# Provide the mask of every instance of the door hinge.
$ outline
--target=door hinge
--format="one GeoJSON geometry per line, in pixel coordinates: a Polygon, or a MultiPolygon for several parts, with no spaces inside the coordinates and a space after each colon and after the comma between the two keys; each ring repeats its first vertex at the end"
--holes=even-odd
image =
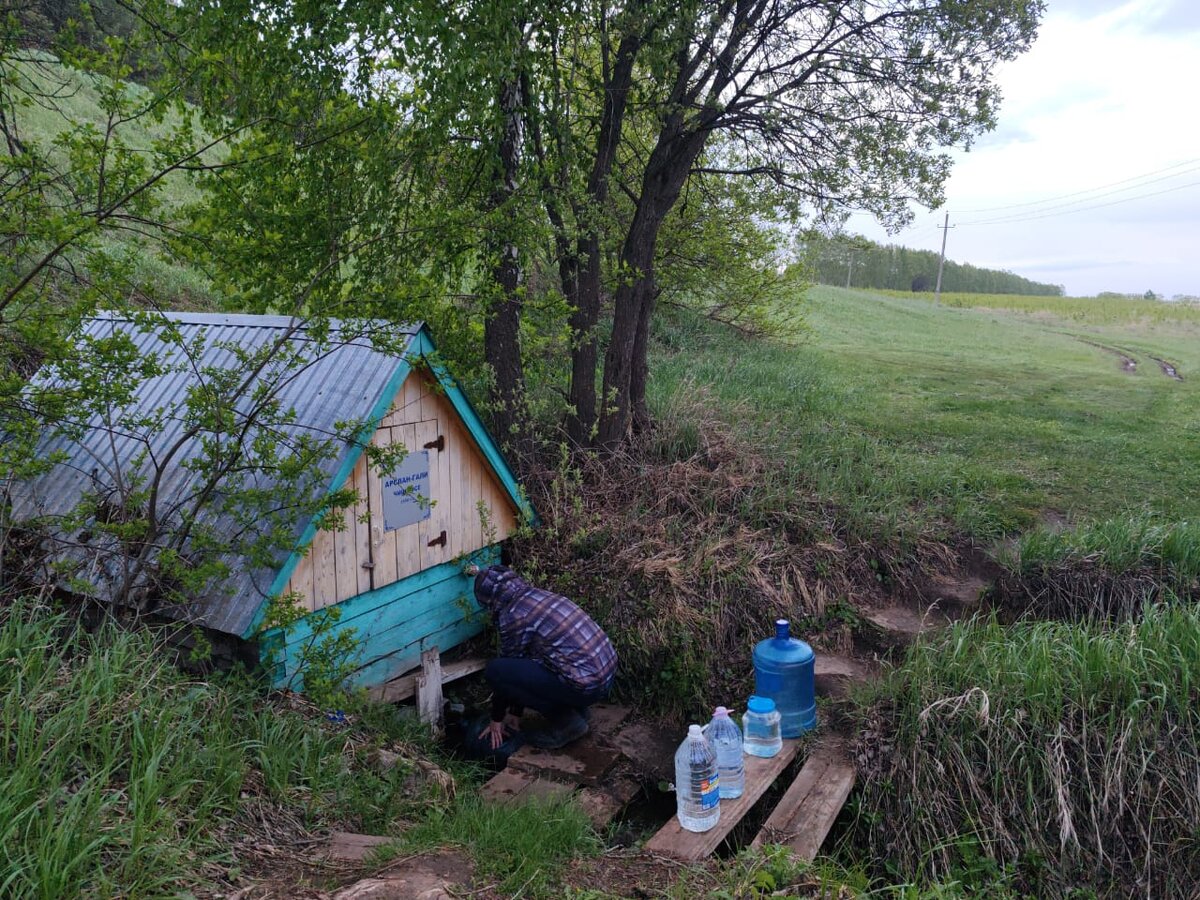
{"type": "Polygon", "coordinates": [[[445,440],[444,435],[439,435],[436,440],[424,444],[424,449],[433,449],[439,452],[444,451],[445,445],[445,440]]]}
{"type": "Polygon", "coordinates": [[[439,546],[445,547],[447,543],[447,534],[445,530],[443,530],[438,537],[429,541],[427,546],[431,547],[441,545],[439,546]]]}

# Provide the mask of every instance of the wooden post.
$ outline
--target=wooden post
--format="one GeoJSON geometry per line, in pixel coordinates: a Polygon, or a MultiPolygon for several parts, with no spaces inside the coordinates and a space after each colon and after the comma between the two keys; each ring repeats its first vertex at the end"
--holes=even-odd
{"type": "Polygon", "coordinates": [[[441,731],[443,714],[442,671],[439,649],[435,646],[421,653],[421,671],[416,680],[416,703],[420,721],[429,724],[435,733],[441,731]]]}

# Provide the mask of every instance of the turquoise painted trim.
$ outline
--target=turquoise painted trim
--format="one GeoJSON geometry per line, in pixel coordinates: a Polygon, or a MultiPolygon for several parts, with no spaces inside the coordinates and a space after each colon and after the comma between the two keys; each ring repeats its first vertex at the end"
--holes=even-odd
{"type": "Polygon", "coordinates": [[[440,650],[448,650],[478,635],[483,630],[483,625],[464,622],[456,622],[438,631],[429,633],[419,640],[365,665],[355,672],[349,681],[356,686],[369,687],[383,684],[420,666],[421,652],[436,645],[440,650]]]}
{"type": "MultiPolygon", "coordinates": [[[[499,546],[492,545],[474,552],[466,560],[440,564],[382,588],[352,597],[335,605],[341,615],[329,632],[335,634],[352,629],[359,646],[360,666],[351,680],[356,683],[370,684],[369,678],[387,679],[377,673],[391,670],[406,660],[398,658],[385,664],[380,662],[415,646],[418,659],[421,650],[436,643],[444,651],[482,630],[487,617],[473,600],[473,578],[463,573],[467,564],[490,565],[499,560],[499,546]]],[[[275,657],[270,675],[274,687],[292,686],[299,667],[301,651],[313,636],[313,620],[316,614],[311,614],[287,629],[274,628],[259,636],[260,656],[265,664],[269,655],[275,657]]]]}
{"type": "Polygon", "coordinates": [[[447,397],[463,421],[476,444],[514,504],[528,522],[534,525],[540,524],[540,518],[521,490],[514,474],[501,452],[497,443],[490,433],[455,379],[445,368],[427,357],[436,350],[426,330],[422,328],[415,340],[418,350],[445,391],[447,397]]]}
{"type": "MultiPolygon", "coordinates": [[[[395,398],[413,368],[409,358],[419,357],[428,365],[483,456],[507,494],[526,521],[535,526],[540,524],[540,518],[520,488],[514,473],[501,452],[498,445],[454,377],[431,357],[437,350],[427,327],[423,324],[409,342],[405,357],[401,359],[371,412],[364,427],[351,445],[327,490],[327,494],[332,494],[343,487],[381,422],[391,409],[395,398]]],[[[304,529],[294,549],[278,572],[242,636],[247,639],[254,637],[265,618],[269,601],[281,594],[320,527],[320,517],[314,516],[304,529]]],[[[379,589],[387,591],[393,585],[379,589]]]]}
{"type": "MultiPolygon", "coordinates": [[[[412,369],[407,356],[399,361],[396,369],[380,394],[364,426],[349,447],[348,451],[334,475],[327,490],[327,495],[333,494],[344,486],[382,420],[389,412],[396,396],[412,369]]],[[[302,533],[294,549],[278,572],[267,592],[267,596],[259,605],[242,637],[249,639],[257,632],[266,614],[267,605],[270,600],[280,595],[304,555],[305,549],[311,544],[320,526],[320,517],[314,516],[302,533]]],[[[409,350],[427,330],[423,324],[409,345],[409,350]]]]}

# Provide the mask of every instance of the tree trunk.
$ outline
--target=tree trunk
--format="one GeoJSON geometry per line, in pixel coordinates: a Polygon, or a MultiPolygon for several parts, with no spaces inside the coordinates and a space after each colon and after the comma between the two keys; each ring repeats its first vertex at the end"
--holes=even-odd
{"type": "Polygon", "coordinates": [[[577,270],[572,294],[566,293],[574,308],[570,321],[572,344],[572,364],[568,398],[573,410],[567,421],[569,438],[576,447],[584,447],[590,444],[597,417],[596,398],[597,344],[596,329],[601,307],[601,264],[599,240],[593,233],[578,241],[582,264],[577,270]]]}
{"type": "Polygon", "coordinates": [[[642,306],[637,325],[633,348],[633,356],[630,380],[630,396],[633,434],[645,432],[652,424],[646,395],[649,375],[648,354],[650,327],[659,291],[651,273],[651,277],[648,296],[642,306]]]}
{"type": "Polygon", "coordinates": [[[601,411],[597,441],[602,448],[613,449],[629,438],[631,422],[631,391],[634,351],[640,321],[653,290],[653,257],[662,220],[644,195],[636,211],[621,257],[621,267],[638,275],[618,288],[614,302],[614,316],[611,337],[605,357],[603,385],[603,407],[601,411]]]}
{"type": "Polygon", "coordinates": [[[519,247],[510,239],[514,226],[511,204],[517,192],[522,139],[521,97],[520,80],[514,79],[502,84],[498,100],[503,114],[503,129],[500,137],[498,182],[493,195],[492,209],[505,211],[492,243],[493,277],[496,291],[486,315],[484,339],[486,360],[493,370],[494,380],[491,399],[493,429],[499,440],[519,457],[527,448],[527,424],[525,414],[525,390],[520,341],[523,275],[519,247]]]}
{"type": "MultiPolygon", "coordinates": [[[[572,342],[572,369],[569,399],[574,411],[568,420],[568,435],[580,447],[590,445],[597,420],[597,403],[595,386],[598,349],[596,330],[601,310],[602,282],[600,227],[596,221],[608,202],[610,175],[617,155],[628,97],[632,84],[635,60],[647,35],[633,31],[622,38],[610,67],[607,41],[602,42],[604,85],[601,119],[596,138],[596,150],[588,180],[586,197],[590,208],[585,210],[583,232],[577,243],[579,263],[577,290],[570,322],[572,342]]],[[[606,29],[608,24],[602,19],[601,28],[606,29]]]]}
{"type": "Polygon", "coordinates": [[[635,274],[616,292],[612,335],[606,355],[603,388],[604,406],[600,418],[598,444],[610,450],[627,439],[632,430],[635,408],[643,420],[638,427],[648,424],[645,394],[648,371],[648,341],[651,316],[655,297],[654,264],[658,236],[664,221],[677,200],[693,163],[703,148],[707,134],[702,130],[685,131],[677,118],[676,127],[665,126],[647,164],[633,218],[621,252],[620,269],[635,274]]]}

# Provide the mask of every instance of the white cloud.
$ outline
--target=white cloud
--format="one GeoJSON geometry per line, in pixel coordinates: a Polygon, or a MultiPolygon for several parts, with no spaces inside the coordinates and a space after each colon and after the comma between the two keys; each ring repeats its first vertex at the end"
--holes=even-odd
{"type": "Polygon", "coordinates": [[[1070,293],[1151,289],[1164,294],[1200,292],[1200,114],[1200,5],[1191,0],[1133,0],[1119,4],[1051,3],[1034,48],[1000,72],[1003,100],[998,131],[980,140],[970,153],[957,152],[944,210],[919,215],[912,229],[892,238],[864,217],[854,217],[848,227],[874,237],[937,250],[942,213],[948,210],[953,225],[947,252],[955,260],[1022,271],[1035,279],[1065,284],[1070,293]],[[1113,183],[1178,165],[1188,159],[1196,162],[1122,185],[1113,183]],[[1086,195],[1046,201],[1078,191],[1086,195]],[[1062,215],[1084,205],[1098,208],[1062,215]],[[1062,206],[1091,196],[1094,201],[1062,206]]]}

